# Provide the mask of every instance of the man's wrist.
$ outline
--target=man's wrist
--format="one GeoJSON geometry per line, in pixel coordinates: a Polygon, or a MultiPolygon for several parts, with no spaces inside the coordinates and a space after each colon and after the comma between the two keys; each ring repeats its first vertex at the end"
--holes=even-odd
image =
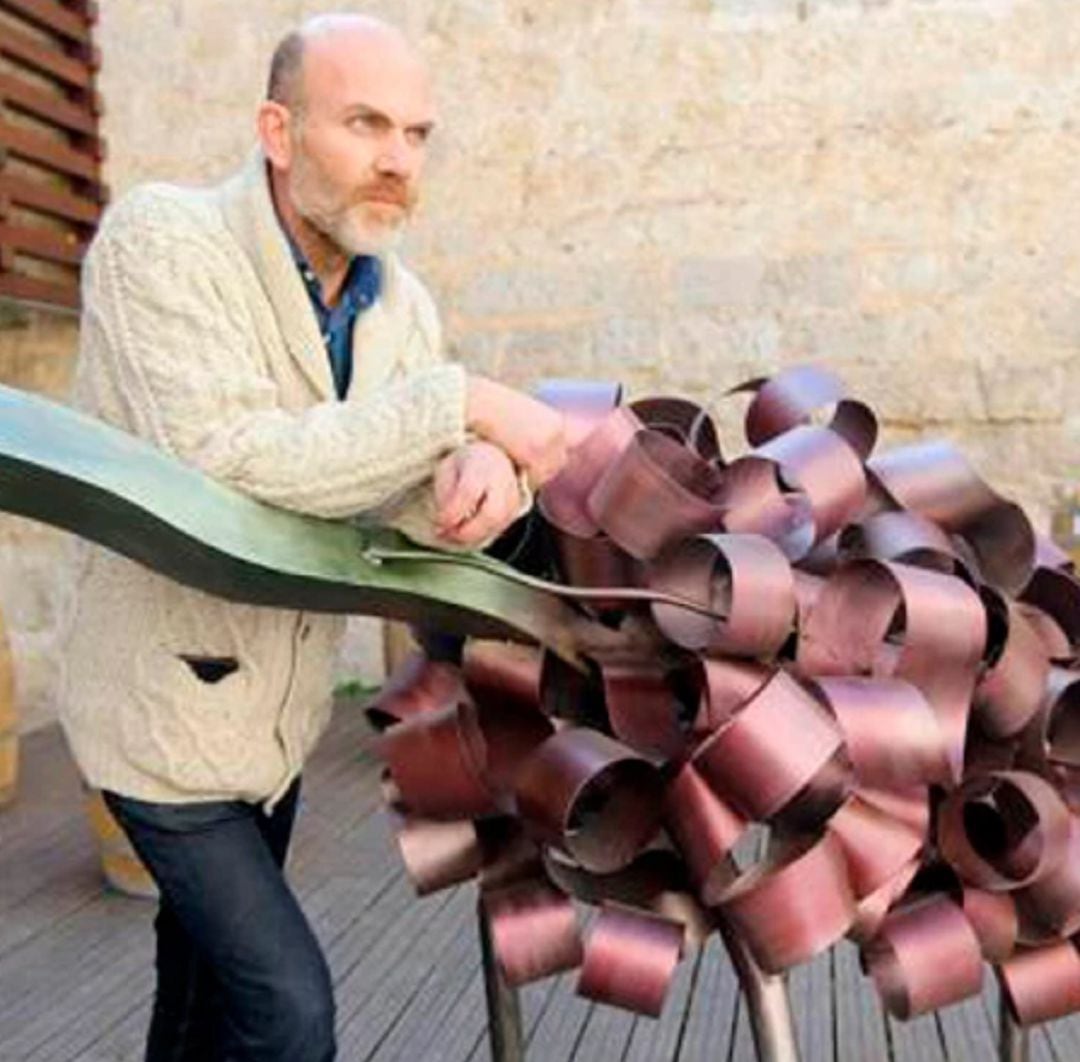
{"type": "Polygon", "coordinates": [[[466,379],[465,424],[468,431],[481,438],[487,437],[490,433],[491,427],[490,408],[491,410],[493,383],[485,377],[469,374],[466,379]]]}

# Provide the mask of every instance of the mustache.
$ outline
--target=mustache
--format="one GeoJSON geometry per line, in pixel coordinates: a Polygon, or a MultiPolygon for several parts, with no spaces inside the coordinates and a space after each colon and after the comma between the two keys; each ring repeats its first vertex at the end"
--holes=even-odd
{"type": "Polygon", "coordinates": [[[359,189],[358,198],[363,201],[375,201],[405,207],[411,206],[413,197],[404,182],[393,180],[383,180],[378,182],[372,182],[359,189]]]}

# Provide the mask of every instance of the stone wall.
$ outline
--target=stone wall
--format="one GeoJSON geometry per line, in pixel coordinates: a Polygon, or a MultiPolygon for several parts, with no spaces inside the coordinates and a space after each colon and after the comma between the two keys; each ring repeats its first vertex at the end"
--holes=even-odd
{"type": "MultiPolygon", "coordinates": [[[[21,727],[27,730],[49,720],[54,715],[52,704],[56,678],[56,630],[59,604],[55,573],[68,536],[45,525],[0,513],[0,610],[11,641],[15,664],[16,694],[21,727]]],[[[67,394],[77,338],[74,317],[21,308],[0,301],[0,382],[62,399],[67,394]]]]}
{"type": "MultiPolygon", "coordinates": [[[[1072,400],[1080,383],[1080,136],[1080,4],[1066,0],[384,0],[338,6],[384,14],[420,39],[437,70],[442,114],[428,194],[407,250],[443,306],[450,350],[475,368],[523,385],[548,374],[618,376],[636,392],[678,391],[731,410],[721,397],[732,383],[810,358],[834,365],[885,417],[888,441],[930,433],[957,439],[998,487],[1019,497],[1043,522],[1056,487],[1078,479],[1080,419],[1072,400]]],[[[252,116],[273,42],[297,18],[327,6],[286,0],[244,6],[205,0],[105,0],[100,23],[110,180],[117,192],[146,177],[211,180],[235,167],[252,142],[252,116]]],[[[0,333],[0,366],[10,340],[0,333]]]]}

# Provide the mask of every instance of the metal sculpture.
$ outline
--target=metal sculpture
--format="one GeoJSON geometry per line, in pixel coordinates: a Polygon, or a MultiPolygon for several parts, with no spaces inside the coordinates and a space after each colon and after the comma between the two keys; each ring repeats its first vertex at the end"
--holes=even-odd
{"type": "Polygon", "coordinates": [[[680,953],[716,929],[723,935],[746,995],[760,1059],[796,1058],[782,972],[848,934],[856,939],[888,1010],[905,1018],[979,991],[984,960],[995,964],[1003,987],[1001,1057],[1023,1054],[1023,1025],[1078,1009],[1080,963],[1069,937],[1080,924],[1074,705],[1080,706],[1080,585],[1061,556],[1034,535],[1022,511],[990,490],[953,449],[935,444],[870,458],[877,432],[872,414],[823,371],[803,368],[748,385],[751,453],[725,464],[709,417],[685,400],[655,399],[622,406],[614,386],[548,388],[545,396],[565,409],[579,439],[568,468],[539,495],[540,574],[483,558],[431,554],[386,531],[305,518],[245,499],[136,440],[41,399],[0,388],[0,508],[71,530],[204,591],[251,603],[419,620],[470,636],[462,670],[413,661],[371,708],[389,770],[386,798],[398,821],[401,851],[420,893],[477,876],[494,1055],[521,1057],[514,989],[529,980],[580,964],[583,995],[656,1014],[680,953]],[[740,874],[730,852],[752,821],[769,825],[773,839],[760,860],[740,874]],[[581,941],[570,897],[601,906],[593,935],[581,941]]]}

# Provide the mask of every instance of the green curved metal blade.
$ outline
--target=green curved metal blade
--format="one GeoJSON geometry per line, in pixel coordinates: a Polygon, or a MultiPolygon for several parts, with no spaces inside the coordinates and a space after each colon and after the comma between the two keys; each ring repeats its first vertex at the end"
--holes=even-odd
{"type": "Polygon", "coordinates": [[[501,564],[491,561],[482,567],[451,563],[437,553],[438,562],[374,563],[364,554],[373,544],[385,550],[417,549],[396,532],[313,518],[263,504],[226,487],[137,438],[52,401],[0,385],[0,508],[79,534],[191,587],[237,602],[338,613],[368,614],[423,623],[466,634],[524,638],[541,642],[570,660],[576,657],[572,632],[578,625],[577,613],[555,596],[500,575],[501,564]]]}

